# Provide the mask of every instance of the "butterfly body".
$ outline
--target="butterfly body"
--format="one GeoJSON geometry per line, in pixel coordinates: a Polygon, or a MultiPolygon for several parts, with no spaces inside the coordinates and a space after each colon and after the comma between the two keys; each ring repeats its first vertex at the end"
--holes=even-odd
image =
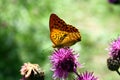
{"type": "Polygon", "coordinates": [[[79,32],[76,28],[71,25],[66,24],[66,23],[55,14],[51,14],[50,19],[49,25],[50,27],[50,36],[51,40],[54,44],[53,47],[56,48],[67,47],[71,46],[76,43],[76,42],[81,41],[81,37],[79,32]]]}

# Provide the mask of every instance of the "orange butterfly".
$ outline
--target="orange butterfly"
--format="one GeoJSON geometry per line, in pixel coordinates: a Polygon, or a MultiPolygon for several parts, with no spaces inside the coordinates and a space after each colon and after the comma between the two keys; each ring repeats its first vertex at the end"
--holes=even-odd
{"type": "Polygon", "coordinates": [[[50,33],[50,37],[52,42],[54,43],[53,48],[55,48],[68,47],[74,44],[79,41],[81,41],[81,36],[78,30],[79,29],[77,29],[71,25],[67,24],[55,14],[51,14],[50,17],[49,23],[50,33]]]}

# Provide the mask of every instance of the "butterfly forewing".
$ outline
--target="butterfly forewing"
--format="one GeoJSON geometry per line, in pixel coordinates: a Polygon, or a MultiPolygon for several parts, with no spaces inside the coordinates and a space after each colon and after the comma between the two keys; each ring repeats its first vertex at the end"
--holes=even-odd
{"type": "Polygon", "coordinates": [[[50,29],[50,35],[51,41],[55,44],[53,46],[54,48],[58,48],[67,46],[68,47],[72,45],[81,40],[81,37],[79,32],[78,29],[77,29],[71,25],[66,24],[66,23],[55,14],[51,14],[50,19],[49,25],[50,29]]]}
{"type": "Polygon", "coordinates": [[[51,29],[57,29],[62,30],[63,28],[62,27],[67,24],[55,14],[51,14],[49,23],[50,27],[49,25],[51,31],[51,29]]]}

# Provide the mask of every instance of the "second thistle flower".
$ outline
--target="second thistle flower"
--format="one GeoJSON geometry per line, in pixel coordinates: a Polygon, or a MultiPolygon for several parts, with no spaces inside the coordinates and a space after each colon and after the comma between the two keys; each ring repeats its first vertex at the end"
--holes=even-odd
{"type": "Polygon", "coordinates": [[[109,70],[114,71],[118,71],[118,70],[120,66],[120,35],[118,38],[111,42],[111,43],[108,49],[109,50],[109,54],[110,56],[107,60],[107,65],[109,70]]]}
{"type": "Polygon", "coordinates": [[[110,57],[116,58],[119,57],[120,59],[120,35],[116,40],[112,41],[109,48],[109,53],[110,57]]]}

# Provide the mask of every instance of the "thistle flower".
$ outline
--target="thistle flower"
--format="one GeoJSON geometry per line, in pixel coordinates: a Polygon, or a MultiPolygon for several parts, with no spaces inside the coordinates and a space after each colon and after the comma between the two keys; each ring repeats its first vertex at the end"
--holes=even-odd
{"type": "Polygon", "coordinates": [[[80,75],[78,79],[79,80],[98,80],[98,78],[93,75],[93,72],[86,72],[88,71],[85,72],[81,74],[80,75]]]}
{"type": "Polygon", "coordinates": [[[111,42],[109,49],[108,47],[110,57],[115,58],[120,58],[120,37],[119,35],[118,39],[115,40],[111,42]]]}
{"type": "Polygon", "coordinates": [[[109,49],[108,47],[110,57],[107,59],[107,66],[109,70],[113,71],[117,71],[117,72],[120,76],[120,72],[118,70],[120,66],[120,35],[118,38],[111,42],[109,49]]]}
{"type": "Polygon", "coordinates": [[[120,0],[107,0],[110,2],[108,3],[115,4],[120,4],[120,0]]]}
{"type": "Polygon", "coordinates": [[[23,76],[21,80],[44,80],[44,73],[41,69],[38,64],[24,63],[24,64],[21,69],[20,71],[22,76],[23,76]]]}
{"type": "Polygon", "coordinates": [[[61,48],[56,50],[55,50],[51,56],[50,55],[50,59],[52,64],[52,71],[54,72],[53,77],[54,79],[58,78],[63,79],[67,78],[68,74],[71,72],[76,72],[77,67],[79,66],[80,68],[81,64],[78,62],[77,58],[78,60],[79,55],[77,54],[73,54],[74,51],[72,49],[68,48],[61,48]]]}

